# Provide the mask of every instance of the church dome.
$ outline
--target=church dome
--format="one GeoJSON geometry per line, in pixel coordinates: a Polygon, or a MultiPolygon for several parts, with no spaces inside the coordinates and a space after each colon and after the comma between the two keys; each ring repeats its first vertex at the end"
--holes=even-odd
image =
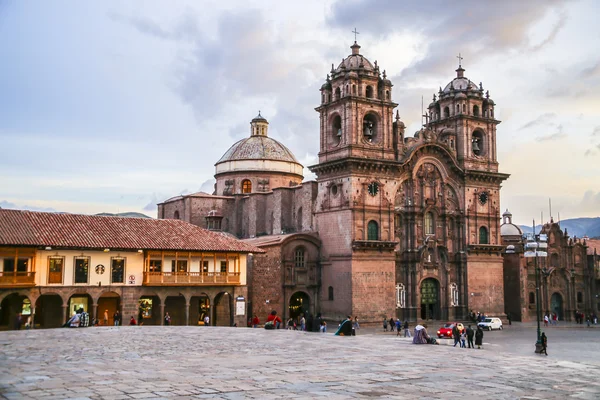
{"type": "Polygon", "coordinates": [[[360,46],[355,42],[351,48],[353,53],[344,59],[343,59],[334,72],[337,73],[344,73],[350,70],[359,70],[373,72],[376,68],[370,61],[359,53],[360,46]]]}
{"type": "Polygon", "coordinates": [[[278,141],[267,136],[260,136],[256,135],[241,140],[232,145],[216,164],[229,161],[240,160],[273,160],[299,163],[290,150],[278,141]]]}
{"type": "Polygon", "coordinates": [[[446,95],[453,91],[470,92],[474,92],[478,94],[482,94],[482,89],[473,82],[464,76],[464,70],[459,64],[459,68],[456,71],[458,76],[447,84],[442,93],[446,95]]]}
{"type": "Polygon", "coordinates": [[[522,230],[517,226],[512,223],[512,213],[507,209],[502,215],[503,219],[503,223],[500,228],[500,232],[501,236],[522,236],[522,230]]]}

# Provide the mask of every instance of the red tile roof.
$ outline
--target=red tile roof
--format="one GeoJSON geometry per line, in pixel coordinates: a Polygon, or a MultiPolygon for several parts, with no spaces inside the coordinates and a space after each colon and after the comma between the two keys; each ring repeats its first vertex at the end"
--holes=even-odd
{"type": "Polygon", "coordinates": [[[0,209],[0,245],[23,246],[46,246],[64,248],[112,249],[204,251],[237,252],[248,253],[252,252],[263,253],[264,251],[224,233],[210,231],[180,220],[114,217],[40,212],[0,209]]]}

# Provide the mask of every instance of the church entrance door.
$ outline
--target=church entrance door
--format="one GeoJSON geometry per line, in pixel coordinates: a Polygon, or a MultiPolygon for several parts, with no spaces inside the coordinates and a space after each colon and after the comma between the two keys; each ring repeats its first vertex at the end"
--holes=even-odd
{"type": "Polygon", "coordinates": [[[557,314],[559,320],[563,320],[563,301],[562,296],[558,293],[554,293],[551,297],[551,311],[557,314]]]}
{"type": "Polygon", "coordinates": [[[307,316],[310,310],[310,299],[308,295],[304,292],[296,292],[290,297],[289,308],[289,316],[294,320],[298,320],[301,314],[304,314],[305,318],[307,316]]]}
{"type": "Polygon", "coordinates": [[[439,284],[435,279],[429,278],[423,281],[421,285],[421,319],[426,320],[439,318],[439,312],[438,314],[439,306],[439,284]]]}

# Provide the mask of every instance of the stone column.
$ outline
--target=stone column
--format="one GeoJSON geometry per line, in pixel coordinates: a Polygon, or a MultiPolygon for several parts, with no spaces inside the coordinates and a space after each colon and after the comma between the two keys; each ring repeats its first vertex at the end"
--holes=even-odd
{"type": "Polygon", "coordinates": [[[95,302],[92,306],[92,315],[90,315],[90,324],[93,324],[94,318],[95,320],[98,316],[97,314],[98,304],[96,303],[95,302]]]}
{"type": "Polygon", "coordinates": [[[63,320],[62,322],[63,324],[67,322],[68,314],[68,305],[62,305],[63,315],[63,320]]]}
{"type": "Polygon", "coordinates": [[[185,322],[185,326],[188,326],[189,324],[189,323],[190,304],[186,303],[185,308],[185,315],[186,319],[185,322]]]}
{"type": "Polygon", "coordinates": [[[30,329],[34,329],[35,323],[35,302],[31,310],[31,324],[30,329]]]}
{"type": "Polygon", "coordinates": [[[164,325],[165,307],[164,303],[161,303],[160,308],[160,315],[161,319],[160,321],[160,325],[164,325]]]}

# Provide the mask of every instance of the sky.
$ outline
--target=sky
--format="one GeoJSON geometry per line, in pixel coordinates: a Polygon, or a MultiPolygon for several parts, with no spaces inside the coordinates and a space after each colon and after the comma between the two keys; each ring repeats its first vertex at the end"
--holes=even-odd
{"type": "MultiPolygon", "coordinates": [[[[156,204],[174,195],[204,191],[212,193],[214,164],[235,141],[250,136],[250,120],[260,111],[269,121],[269,135],[285,144],[305,167],[316,163],[319,143],[319,90],[332,66],[350,54],[356,27],[362,55],[379,64],[394,84],[393,98],[409,135],[421,128],[421,96],[427,105],[435,92],[456,76],[457,54],[462,54],[466,77],[484,86],[496,103],[498,160],[501,172],[512,174],[501,190],[501,207],[512,211],[513,222],[529,224],[543,212],[547,219],[549,197],[555,218],[600,217],[600,53],[597,46],[600,41],[600,2],[544,0],[489,2],[465,0],[450,4],[446,1],[343,0],[289,2],[273,1],[142,1],[33,2],[0,0],[0,207],[82,213],[138,211],[156,217],[156,204]]],[[[305,168],[305,180],[316,178],[305,168]]]]}

